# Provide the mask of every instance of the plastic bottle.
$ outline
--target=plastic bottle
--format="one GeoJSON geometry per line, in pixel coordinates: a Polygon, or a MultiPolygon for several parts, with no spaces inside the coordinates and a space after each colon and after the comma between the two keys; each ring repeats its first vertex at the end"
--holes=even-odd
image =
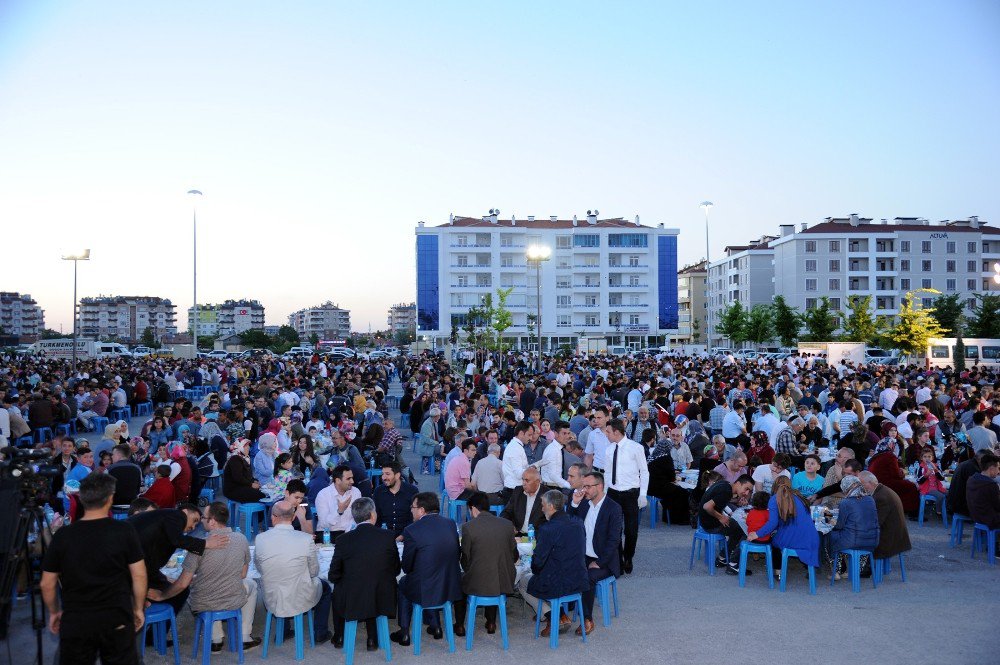
{"type": "Polygon", "coordinates": [[[535,530],[533,525],[529,524],[527,531],[527,534],[529,541],[534,548],[535,540],[535,530]]]}
{"type": "Polygon", "coordinates": [[[324,529],[323,534],[323,545],[327,545],[331,544],[331,539],[330,532],[328,529],[324,529]]]}
{"type": "Polygon", "coordinates": [[[51,525],[54,519],[55,514],[54,511],[50,505],[45,505],[44,509],[44,513],[46,522],[46,524],[51,525]]]}
{"type": "Polygon", "coordinates": [[[310,482],[311,478],[311,470],[312,469],[308,468],[305,470],[304,481],[307,486],[310,482]]]}

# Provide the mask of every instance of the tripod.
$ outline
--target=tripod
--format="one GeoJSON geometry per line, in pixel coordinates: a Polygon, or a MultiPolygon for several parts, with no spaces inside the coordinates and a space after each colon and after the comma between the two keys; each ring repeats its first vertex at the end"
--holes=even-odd
{"type": "Polygon", "coordinates": [[[35,632],[36,644],[36,665],[43,665],[43,632],[46,626],[45,610],[32,567],[28,537],[33,525],[42,549],[42,559],[45,552],[45,542],[43,536],[45,522],[43,511],[30,499],[27,504],[19,509],[13,537],[10,541],[11,548],[4,560],[0,580],[0,639],[9,639],[7,632],[9,628],[13,594],[17,579],[17,575],[23,564],[27,576],[32,628],[35,632]]]}

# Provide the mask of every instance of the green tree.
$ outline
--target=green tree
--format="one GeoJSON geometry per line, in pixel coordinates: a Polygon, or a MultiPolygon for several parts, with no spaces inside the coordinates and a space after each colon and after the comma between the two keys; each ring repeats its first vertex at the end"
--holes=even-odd
{"type": "Polygon", "coordinates": [[[261,349],[268,348],[273,344],[272,338],[261,330],[257,329],[249,329],[239,334],[242,346],[261,349]]]}
{"type": "Polygon", "coordinates": [[[313,332],[313,333],[309,335],[309,341],[314,347],[318,345],[319,341],[319,336],[317,333],[313,332]]]}
{"type": "Polygon", "coordinates": [[[961,327],[957,332],[957,337],[954,352],[954,360],[953,367],[956,372],[961,372],[966,369],[965,354],[965,349],[966,349],[961,332],[961,327]]]}
{"type": "MultiPolygon", "coordinates": [[[[457,345],[459,335],[457,326],[453,318],[451,326],[451,331],[449,337],[450,343],[453,345],[457,345]]],[[[397,332],[397,336],[401,333],[397,332]]]]}
{"type": "Polygon", "coordinates": [[[804,323],[808,333],[809,341],[832,341],[837,325],[836,317],[831,309],[828,297],[824,296],[820,300],[820,304],[814,308],[805,312],[804,317],[804,323]]]}
{"type": "Polygon", "coordinates": [[[974,295],[978,303],[972,309],[972,317],[967,326],[967,333],[970,337],[979,338],[1000,338],[1000,295],[987,293],[974,295]]]}
{"type": "Polygon", "coordinates": [[[849,296],[847,303],[850,312],[844,324],[844,339],[848,341],[862,342],[871,345],[876,339],[878,331],[876,321],[871,312],[872,296],[849,296]]]}
{"type": "Polygon", "coordinates": [[[936,294],[941,293],[934,289],[918,289],[907,293],[902,300],[896,322],[886,336],[892,341],[892,346],[910,355],[919,356],[924,356],[931,338],[942,336],[944,331],[932,314],[932,309],[924,309],[916,303],[915,294],[923,292],[936,294]]]}
{"type": "Polygon", "coordinates": [[[698,344],[700,340],[701,334],[700,330],[701,326],[699,318],[693,318],[691,323],[692,335],[692,344],[698,344]]]}
{"type": "Polygon", "coordinates": [[[794,345],[798,337],[803,318],[796,308],[788,305],[783,296],[778,295],[774,297],[771,307],[772,312],[773,326],[782,346],[789,347],[794,345]]]}
{"type": "Polygon", "coordinates": [[[156,338],[154,328],[147,326],[143,331],[140,340],[141,344],[152,349],[159,349],[161,345],[160,343],[156,338]]]}
{"type": "Polygon", "coordinates": [[[723,310],[720,316],[720,320],[716,327],[716,332],[720,335],[727,338],[735,345],[741,344],[748,339],[746,334],[749,315],[740,302],[736,301],[723,310]]]}
{"type": "Polygon", "coordinates": [[[287,342],[293,345],[299,343],[300,339],[299,335],[293,327],[288,325],[282,325],[277,332],[277,338],[281,341],[287,342]]]}
{"type": "Polygon", "coordinates": [[[758,344],[762,344],[772,339],[774,335],[773,321],[771,307],[764,305],[758,304],[753,306],[748,315],[745,330],[746,340],[758,344]]]}
{"type": "Polygon", "coordinates": [[[492,309],[490,320],[490,326],[493,332],[493,350],[503,351],[505,346],[503,335],[513,324],[512,314],[507,307],[507,301],[513,290],[512,286],[511,288],[498,288],[496,294],[496,304],[492,309]]]}
{"type": "Polygon", "coordinates": [[[41,331],[39,338],[43,340],[50,339],[68,338],[71,337],[71,333],[65,334],[59,332],[51,329],[46,328],[41,331]]]}
{"type": "Polygon", "coordinates": [[[943,295],[939,296],[934,302],[933,308],[929,310],[934,318],[943,330],[946,337],[955,336],[956,331],[960,326],[964,318],[964,304],[961,299],[961,294],[955,293],[956,294],[943,295]]]}

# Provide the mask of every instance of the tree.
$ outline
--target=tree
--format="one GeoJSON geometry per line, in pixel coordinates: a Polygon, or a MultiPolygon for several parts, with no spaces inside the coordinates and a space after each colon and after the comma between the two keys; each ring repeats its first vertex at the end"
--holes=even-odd
{"type": "Polygon", "coordinates": [[[494,334],[493,341],[493,350],[504,352],[504,346],[503,333],[513,325],[513,317],[506,305],[508,298],[513,291],[513,287],[509,288],[497,288],[497,299],[496,304],[492,309],[490,320],[490,326],[494,334]]]}
{"type": "Polygon", "coordinates": [[[822,296],[819,306],[805,312],[804,319],[804,323],[808,333],[809,341],[831,341],[834,335],[837,325],[836,317],[831,310],[828,297],[822,296]]]}
{"type": "Polygon", "coordinates": [[[907,293],[902,300],[896,322],[892,329],[888,331],[887,337],[891,340],[892,346],[910,355],[922,356],[926,353],[930,338],[941,337],[944,331],[934,317],[931,309],[924,309],[920,306],[915,304],[916,300],[915,294],[922,292],[937,294],[941,292],[934,289],[918,289],[907,293]]]}
{"type": "Polygon", "coordinates": [[[844,330],[844,338],[848,341],[862,342],[866,344],[872,344],[876,339],[878,331],[876,322],[870,311],[872,296],[849,296],[847,303],[850,313],[845,321],[844,330]]]}
{"type": "Polygon", "coordinates": [[[772,307],[772,314],[773,326],[782,346],[789,347],[793,346],[798,337],[803,319],[797,308],[789,306],[782,295],[774,296],[772,307]]]}
{"type": "Polygon", "coordinates": [[[728,338],[735,346],[747,341],[746,331],[749,315],[740,302],[736,301],[728,306],[720,315],[720,320],[716,327],[716,331],[722,336],[728,338]]]}
{"type": "Polygon", "coordinates": [[[692,344],[698,344],[700,340],[701,335],[700,330],[701,326],[699,318],[693,318],[691,326],[692,330],[692,344]]]}
{"type": "Polygon", "coordinates": [[[929,310],[934,318],[943,330],[946,337],[955,336],[957,330],[963,321],[964,315],[964,305],[961,299],[961,294],[955,293],[956,294],[943,295],[939,296],[934,302],[933,309],[929,310]]]}
{"type": "Polygon", "coordinates": [[[294,344],[298,343],[300,339],[299,335],[295,329],[288,325],[282,325],[277,332],[277,336],[278,340],[294,344]]]}
{"type": "Polygon", "coordinates": [[[141,344],[152,349],[159,349],[161,345],[159,341],[156,338],[154,328],[147,326],[143,331],[140,340],[141,344]]]}
{"type": "Polygon", "coordinates": [[[272,338],[261,330],[257,329],[249,329],[239,334],[242,346],[261,349],[270,347],[273,342],[272,338]]]}
{"type": "Polygon", "coordinates": [[[319,336],[317,333],[313,332],[313,333],[309,335],[309,341],[314,347],[318,345],[319,343],[319,336]]]}
{"type": "Polygon", "coordinates": [[[50,339],[57,339],[67,337],[65,338],[71,337],[71,334],[64,334],[51,329],[46,328],[41,331],[39,338],[43,340],[50,339]]]}
{"type": "Polygon", "coordinates": [[[968,322],[967,333],[970,337],[979,338],[995,338],[1000,337],[1000,294],[973,294],[978,303],[972,308],[973,318],[968,322]]]}
{"type": "Polygon", "coordinates": [[[758,304],[753,306],[748,315],[745,328],[746,340],[759,345],[771,340],[773,337],[774,332],[771,308],[765,305],[758,304]]]}
{"type": "Polygon", "coordinates": [[[954,359],[953,368],[957,374],[966,369],[965,356],[965,346],[960,327],[957,331],[957,337],[954,352],[954,359]]]}
{"type": "MultiPolygon", "coordinates": [[[[449,337],[450,342],[452,345],[456,345],[458,341],[458,328],[453,318],[451,326],[451,331],[449,337]]],[[[397,336],[399,335],[399,332],[396,332],[397,336]]]]}

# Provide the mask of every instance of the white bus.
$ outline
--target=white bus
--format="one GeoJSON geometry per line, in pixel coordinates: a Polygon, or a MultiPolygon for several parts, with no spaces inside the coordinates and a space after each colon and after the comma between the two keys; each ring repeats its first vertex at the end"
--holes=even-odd
{"type": "MultiPolygon", "coordinates": [[[[963,338],[965,363],[968,369],[975,366],[1000,367],[1000,339],[980,338],[963,338]]],[[[929,343],[926,358],[931,367],[953,367],[957,338],[932,338],[929,343]]]]}

